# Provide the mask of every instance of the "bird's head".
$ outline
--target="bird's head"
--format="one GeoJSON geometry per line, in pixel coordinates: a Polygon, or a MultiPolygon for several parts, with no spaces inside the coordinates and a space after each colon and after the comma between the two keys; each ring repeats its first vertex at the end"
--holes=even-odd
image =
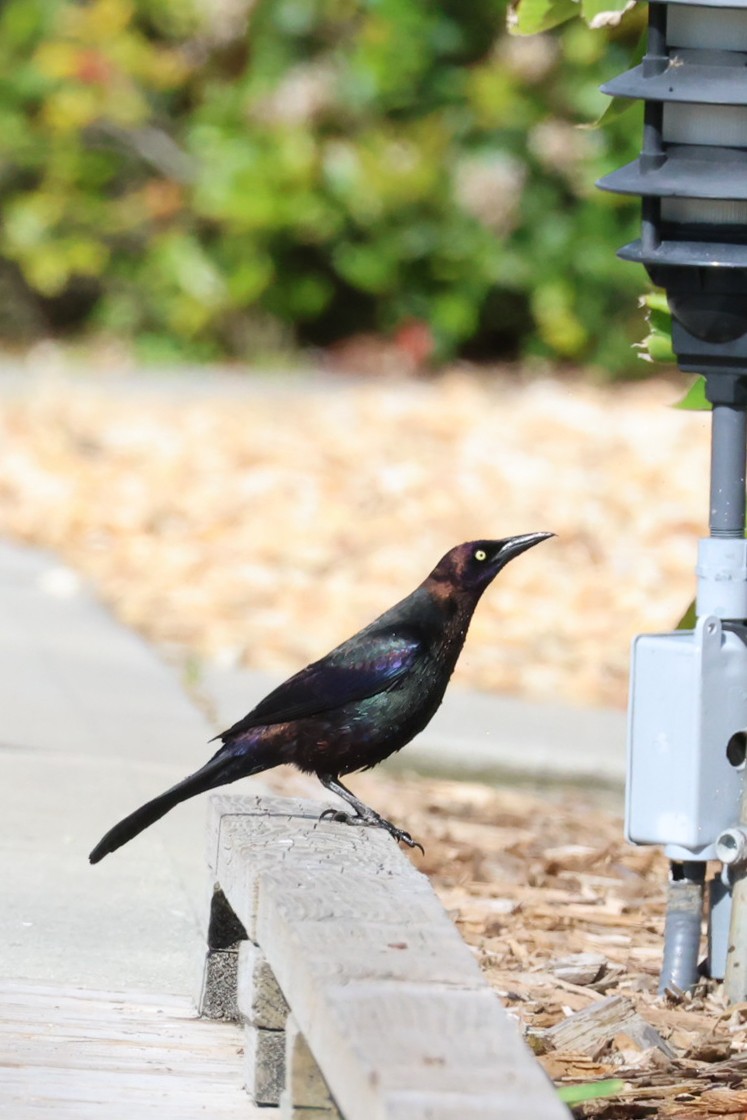
{"type": "Polygon", "coordinates": [[[464,543],[452,549],[440,560],[428,579],[453,587],[473,592],[482,592],[508,562],[537,544],[556,535],[550,532],[536,532],[497,540],[479,540],[464,543]]]}

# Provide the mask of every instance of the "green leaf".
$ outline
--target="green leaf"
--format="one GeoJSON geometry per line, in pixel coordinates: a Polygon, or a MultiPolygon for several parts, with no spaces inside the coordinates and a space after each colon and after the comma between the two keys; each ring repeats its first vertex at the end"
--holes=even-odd
{"type": "Polygon", "coordinates": [[[679,409],[698,411],[711,411],[712,405],[706,396],[706,382],[704,377],[698,376],[688,390],[683,398],[673,406],[679,409]]]}
{"type": "Polygon", "coordinates": [[[633,8],[636,0],[581,0],[581,11],[583,18],[591,29],[600,29],[606,27],[615,27],[619,25],[625,12],[633,8]]]}
{"type": "Polygon", "coordinates": [[[603,128],[619,118],[626,112],[637,106],[639,103],[631,99],[620,97],[614,97],[609,102],[605,109],[596,120],[588,124],[582,124],[577,127],[584,131],[591,131],[603,128]]]}
{"type": "Polygon", "coordinates": [[[216,307],[222,306],[225,296],[225,280],[204,247],[196,237],[177,231],[162,238],[160,242],[158,258],[163,274],[171,284],[179,288],[197,301],[216,307]]]}
{"type": "MultiPolygon", "coordinates": [[[[595,122],[578,126],[586,130],[593,130],[610,125],[617,120],[630,109],[641,104],[633,99],[618,97],[612,97],[605,109],[595,122]]],[[[630,51],[627,60],[627,68],[632,69],[641,62],[646,52],[648,39],[647,28],[643,28],[637,41],[630,51]]],[[[581,0],[585,19],[588,12],[588,0],[586,4],[581,0]]]]}
{"type": "Polygon", "coordinates": [[[689,630],[694,629],[697,620],[696,611],[696,604],[694,599],[688,607],[676,626],[675,630],[689,630]]]}
{"type": "Polygon", "coordinates": [[[557,1088],[557,1094],[562,1102],[573,1105],[592,1100],[615,1096],[623,1090],[625,1085],[624,1081],[620,1079],[607,1079],[607,1080],[577,1085],[563,1086],[557,1088]]]}
{"type": "Polygon", "coordinates": [[[649,334],[636,346],[641,352],[639,356],[644,360],[671,364],[676,362],[676,357],[672,349],[671,332],[671,314],[668,307],[665,294],[659,291],[646,293],[641,299],[640,304],[648,308],[647,317],[649,328],[649,334]]]}
{"type": "Polygon", "coordinates": [[[640,351],[638,356],[645,361],[669,364],[676,362],[676,358],[672,349],[670,337],[657,331],[651,331],[640,343],[634,344],[640,351]]]}
{"type": "Polygon", "coordinates": [[[509,18],[509,29],[513,34],[532,35],[550,29],[578,16],[580,10],[578,0],[519,0],[513,8],[509,18]]]}
{"type": "Polygon", "coordinates": [[[434,298],[432,304],[433,324],[437,334],[449,341],[462,339],[469,336],[474,330],[476,325],[477,309],[474,301],[470,299],[468,295],[462,295],[456,292],[446,293],[434,298]]]}
{"type": "Polygon", "coordinates": [[[251,303],[259,297],[273,279],[272,263],[266,255],[258,252],[254,252],[235,264],[228,276],[227,285],[232,301],[239,306],[251,303]]]}
{"type": "Polygon", "coordinates": [[[646,293],[642,298],[642,304],[653,311],[659,311],[665,313],[669,313],[669,309],[666,294],[660,290],[657,290],[646,293]]]}
{"type": "Polygon", "coordinates": [[[354,244],[342,241],[333,251],[332,258],[339,275],[353,286],[363,291],[374,293],[383,293],[395,286],[398,271],[396,258],[384,251],[382,244],[354,244]]]}

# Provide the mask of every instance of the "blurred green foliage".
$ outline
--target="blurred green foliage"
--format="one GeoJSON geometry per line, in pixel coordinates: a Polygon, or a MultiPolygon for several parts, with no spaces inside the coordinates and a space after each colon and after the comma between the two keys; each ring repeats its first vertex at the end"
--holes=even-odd
{"type": "Polygon", "coordinates": [[[4,215],[0,230],[0,333],[8,336],[89,327],[134,339],[149,356],[257,357],[281,337],[321,345],[369,329],[394,335],[414,324],[425,328],[434,356],[539,354],[561,359],[592,360],[614,371],[631,370],[641,275],[615,259],[615,249],[636,234],[636,206],[594,189],[594,179],[633,157],[640,135],[636,107],[599,129],[580,129],[606,108],[598,83],[627,67],[642,26],[637,12],[617,30],[591,32],[580,21],[532,38],[509,37],[503,0],[441,0],[234,0],[206,5],[187,0],[7,0],[0,11],[0,198],[4,215]]]}
{"type": "Polygon", "coordinates": [[[672,345],[672,319],[664,290],[654,290],[642,297],[641,304],[646,310],[646,317],[649,329],[647,335],[638,346],[642,358],[647,361],[674,364],[676,360],[672,345]]]}

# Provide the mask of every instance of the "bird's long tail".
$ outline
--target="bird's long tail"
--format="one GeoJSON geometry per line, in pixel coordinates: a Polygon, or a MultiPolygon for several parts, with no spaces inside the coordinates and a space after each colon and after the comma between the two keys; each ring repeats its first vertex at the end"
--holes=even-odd
{"type": "Polygon", "coordinates": [[[89,863],[94,864],[132,839],[162,817],[178,804],[198,794],[260,771],[266,767],[260,764],[254,769],[237,766],[236,759],[220,751],[200,769],[171,788],[140,807],[111,828],[89,854],[89,863]]]}

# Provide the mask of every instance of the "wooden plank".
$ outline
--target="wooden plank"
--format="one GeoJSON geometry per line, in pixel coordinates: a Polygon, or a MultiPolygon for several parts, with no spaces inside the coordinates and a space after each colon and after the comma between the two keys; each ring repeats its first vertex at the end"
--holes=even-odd
{"type": "Polygon", "coordinates": [[[285,1038],[284,1031],[263,1029],[246,1024],[244,1031],[244,1047],[245,1051],[244,1072],[244,1084],[251,1100],[257,1105],[274,1106],[278,1105],[285,1083],[285,1038]]]}
{"type": "Polygon", "coordinates": [[[213,799],[211,842],[213,873],[251,939],[258,942],[343,1115],[348,1120],[469,1120],[473,1118],[558,1120],[569,1115],[484,978],[427,881],[384,832],[317,820],[320,808],[315,804],[273,798],[239,799],[222,796],[213,799]]]}
{"type": "Polygon", "coordinates": [[[239,1014],[249,1025],[263,1029],[280,1031],[284,1030],[289,1011],[287,1003],[279,987],[266,958],[259,947],[248,941],[244,941],[239,950],[239,956],[236,1003],[239,1014]]]}
{"type": "Polygon", "coordinates": [[[327,1085],[316,1061],[294,1017],[289,1015],[286,1022],[286,1083],[287,1101],[281,1101],[281,1108],[284,1103],[289,1110],[312,1109],[321,1114],[317,1120],[340,1120],[340,1115],[332,1099],[327,1085]]]}
{"type": "Polygon", "coordinates": [[[277,1116],[277,1120],[340,1120],[340,1112],[302,1106],[293,1104],[290,1095],[286,1089],[281,1094],[277,1116]]]}
{"type": "Polygon", "coordinates": [[[242,1088],[241,1067],[242,1032],[236,1025],[199,1020],[189,999],[164,995],[98,992],[4,981],[0,983],[0,1116],[22,1120],[130,1120],[134,1117],[167,1120],[266,1120],[266,1114],[252,1106],[242,1088]]]}

